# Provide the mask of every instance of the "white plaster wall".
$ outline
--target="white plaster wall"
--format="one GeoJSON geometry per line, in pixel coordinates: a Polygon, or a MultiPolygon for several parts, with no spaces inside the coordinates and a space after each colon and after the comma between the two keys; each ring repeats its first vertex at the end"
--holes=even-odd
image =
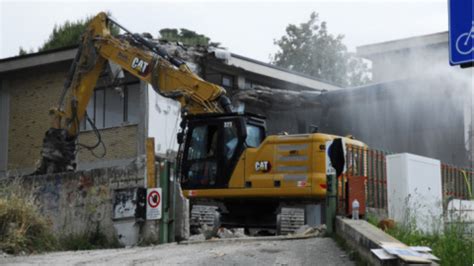
{"type": "Polygon", "coordinates": [[[172,152],[177,152],[178,147],[176,135],[179,130],[180,116],[180,105],[177,101],[163,97],[156,93],[150,85],[148,85],[148,129],[147,136],[155,138],[155,153],[163,156],[172,152]]]}

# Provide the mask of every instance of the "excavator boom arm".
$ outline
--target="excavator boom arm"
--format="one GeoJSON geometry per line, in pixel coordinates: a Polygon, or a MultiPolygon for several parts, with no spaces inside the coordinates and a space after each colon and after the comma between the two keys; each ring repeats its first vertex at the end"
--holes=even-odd
{"type": "Polygon", "coordinates": [[[92,19],[84,35],[57,106],[51,110],[53,117],[53,127],[47,132],[43,143],[42,160],[35,174],[64,171],[76,167],[73,163],[75,156],[75,144],[79,130],[80,121],[84,119],[87,107],[97,82],[108,60],[116,64],[139,79],[152,85],[155,91],[163,96],[175,99],[179,101],[184,112],[190,114],[231,112],[230,100],[225,96],[225,90],[220,86],[207,82],[192,72],[186,64],[180,60],[169,56],[167,52],[158,45],[136,34],[133,34],[117,23],[112,20],[104,13],[100,13],[92,19]],[[109,27],[112,22],[127,32],[127,35],[116,37],[112,35],[109,27]]]}

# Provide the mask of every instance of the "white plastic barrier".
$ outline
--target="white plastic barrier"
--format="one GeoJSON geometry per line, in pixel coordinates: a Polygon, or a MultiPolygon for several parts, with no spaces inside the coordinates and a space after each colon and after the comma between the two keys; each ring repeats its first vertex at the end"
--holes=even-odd
{"type": "Polygon", "coordinates": [[[427,232],[441,231],[443,227],[441,222],[443,221],[441,169],[439,160],[406,153],[387,155],[387,193],[388,215],[398,223],[405,224],[414,224],[420,230],[427,232]]]}
{"type": "Polygon", "coordinates": [[[448,203],[447,210],[447,222],[453,224],[457,224],[464,227],[465,233],[469,235],[474,235],[474,200],[465,200],[453,199],[448,203]]]}

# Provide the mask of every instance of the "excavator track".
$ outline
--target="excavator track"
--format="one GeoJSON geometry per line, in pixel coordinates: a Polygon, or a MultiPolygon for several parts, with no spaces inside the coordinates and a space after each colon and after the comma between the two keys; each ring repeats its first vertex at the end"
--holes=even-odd
{"type": "Polygon", "coordinates": [[[305,224],[305,211],[304,207],[281,207],[280,212],[277,216],[277,233],[281,235],[286,235],[292,233],[305,224]]]}
{"type": "Polygon", "coordinates": [[[219,227],[220,223],[220,215],[218,211],[218,207],[214,206],[200,205],[193,205],[192,207],[190,221],[191,233],[199,233],[199,231],[204,225],[210,228],[215,228],[219,227]]]}

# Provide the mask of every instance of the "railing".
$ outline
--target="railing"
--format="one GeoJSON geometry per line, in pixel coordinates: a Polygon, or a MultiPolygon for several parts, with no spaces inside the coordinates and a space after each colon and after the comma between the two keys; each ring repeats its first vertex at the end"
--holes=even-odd
{"type": "Polygon", "coordinates": [[[451,165],[443,163],[441,166],[442,182],[444,201],[451,198],[462,199],[468,199],[472,198],[472,187],[474,184],[474,169],[465,169],[461,168],[451,165]]]}
{"type": "MultiPolygon", "coordinates": [[[[361,176],[365,177],[366,183],[366,207],[372,208],[387,209],[387,182],[386,161],[385,156],[392,153],[386,151],[371,149],[364,147],[350,145],[346,145],[346,171],[341,180],[341,184],[346,184],[347,180],[352,176],[361,176]]],[[[347,193],[347,186],[343,186],[341,185],[339,201],[340,210],[347,210],[346,201],[347,193]]]]}
{"type": "MultiPolygon", "coordinates": [[[[346,171],[339,180],[339,197],[338,208],[340,213],[345,213],[348,207],[346,202],[347,196],[347,181],[352,176],[361,176],[365,177],[366,183],[366,207],[387,210],[387,169],[386,156],[392,154],[391,152],[350,145],[346,145],[346,171]]],[[[474,169],[465,169],[442,163],[441,168],[443,196],[443,202],[447,202],[451,198],[461,199],[468,199],[473,196],[472,191],[474,184],[474,169]]]]}

